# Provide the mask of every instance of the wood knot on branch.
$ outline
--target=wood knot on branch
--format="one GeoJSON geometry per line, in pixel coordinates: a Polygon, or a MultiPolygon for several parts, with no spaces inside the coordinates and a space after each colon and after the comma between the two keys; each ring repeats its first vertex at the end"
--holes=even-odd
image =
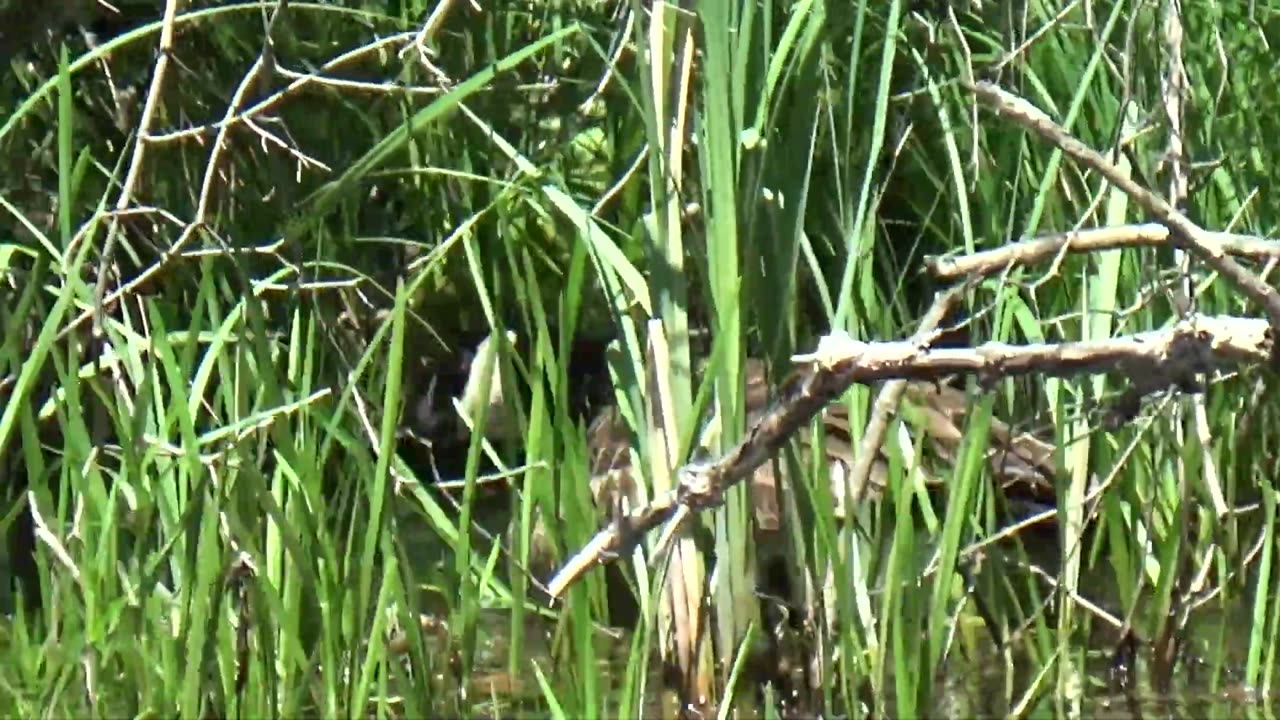
{"type": "Polygon", "coordinates": [[[717,475],[715,465],[697,464],[689,464],[678,470],[679,480],[676,499],[678,503],[697,510],[708,509],[723,505],[724,499],[721,489],[723,482],[717,475]]]}

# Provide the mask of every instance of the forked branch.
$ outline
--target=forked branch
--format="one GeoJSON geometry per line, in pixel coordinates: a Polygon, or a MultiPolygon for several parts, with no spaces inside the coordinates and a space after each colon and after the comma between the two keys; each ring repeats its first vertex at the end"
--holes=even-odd
{"type": "Polygon", "coordinates": [[[1210,267],[1265,310],[1272,327],[1280,333],[1280,294],[1255,274],[1244,268],[1226,252],[1214,234],[1201,228],[1167,201],[1141,185],[1099,153],[1068,133],[1043,112],[1026,101],[987,81],[963,84],[1003,116],[1047,139],[1078,162],[1097,172],[1122,191],[1170,231],[1169,239],[1176,248],[1186,250],[1210,267]]]}

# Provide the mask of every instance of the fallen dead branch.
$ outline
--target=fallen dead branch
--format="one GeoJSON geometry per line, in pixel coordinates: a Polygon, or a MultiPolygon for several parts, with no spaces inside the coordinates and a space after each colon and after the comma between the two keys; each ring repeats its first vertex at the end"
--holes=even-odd
{"type": "MultiPolygon", "coordinates": [[[[990,277],[1013,267],[1026,267],[1050,261],[1064,253],[1085,253],[1124,248],[1159,247],[1169,244],[1171,232],[1167,226],[1154,223],[1079,230],[1046,235],[959,257],[929,256],[924,259],[926,271],[937,280],[990,277]]],[[[1206,231],[1202,239],[1206,246],[1217,249],[1228,255],[1259,261],[1280,260],[1280,242],[1250,235],[1206,231]]]]}
{"type": "Polygon", "coordinates": [[[1121,421],[1134,414],[1142,397],[1174,387],[1184,391],[1197,391],[1196,374],[1212,372],[1222,366],[1265,361],[1273,356],[1274,338],[1267,320],[1229,316],[1191,317],[1168,329],[1096,341],[1020,346],[992,342],[973,348],[929,348],[928,338],[888,342],[862,342],[840,332],[823,338],[815,352],[793,358],[800,368],[784,383],[775,404],[749,427],[742,442],[714,463],[688,464],[678,470],[679,486],[644,507],[616,519],[565,564],[547,586],[553,599],[594,566],[632,552],[646,533],[668,522],[676,524],[691,512],[721,505],[725,491],[747,478],[828,405],[855,383],[866,384],[889,379],[939,380],[953,374],[973,374],[986,382],[1017,375],[1037,374],[1062,377],[1086,373],[1121,372],[1133,383],[1112,416],[1121,421]]]}

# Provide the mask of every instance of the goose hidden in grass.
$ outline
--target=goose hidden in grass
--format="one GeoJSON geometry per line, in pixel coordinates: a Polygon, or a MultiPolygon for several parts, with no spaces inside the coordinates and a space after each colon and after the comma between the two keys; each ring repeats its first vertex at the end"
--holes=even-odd
{"type": "MultiPolygon", "coordinates": [[[[1055,499],[1053,446],[1028,433],[1018,433],[1005,422],[992,418],[987,459],[994,483],[1002,491],[1009,522],[1020,522],[1038,516],[1050,515],[1055,499]]],[[[623,507],[638,507],[641,498],[633,465],[634,432],[616,404],[595,409],[585,429],[591,497],[602,525],[623,507]]],[[[916,468],[927,488],[940,489],[957,459],[963,437],[968,403],[966,392],[943,383],[909,382],[899,411],[907,421],[909,436],[918,427],[926,444],[926,461],[916,468]]],[[[822,444],[829,473],[833,514],[838,521],[848,519],[848,497],[879,498],[886,490],[890,469],[883,449],[873,463],[866,489],[849,487],[859,437],[851,437],[848,404],[840,402],[829,405],[821,414],[822,444]]],[[[503,377],[490,338],[486,337],[475,350],[467,382],[455,405],[459,413],[475,419],[483,406],[483,368],[491,369],[485,438],[494,444],[520,440],[521,431],[509,395],[516,385],[503,377]]],[[[778,471],[785,464],[772,462],[762,465],[750,480],[750,492],[758,541],[766,541],[780,530],[780,492],[786,489],[785,481],[779,484],[778,471]]],[[[764,361],[751,357],[743,364],[748,427],[768,409],[775,395],[764,361]]],[[[555,566],[551,548],[547,546],[544,519],[539,518],[532,535],[529,571],[542,578],[555,566]]],[[[816,442],[811,429],[804,429],[795,440],[801,462],[810,460],[816,442]]],[[[909,460],[916,456],[908,446],[902,455],[909,460]]],[[[514,342],[516,335],[509,332],[506,339],[514,342]]]]}

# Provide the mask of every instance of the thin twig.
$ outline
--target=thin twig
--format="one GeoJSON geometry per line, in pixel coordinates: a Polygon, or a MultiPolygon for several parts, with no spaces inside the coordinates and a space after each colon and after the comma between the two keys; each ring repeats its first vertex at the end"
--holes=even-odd
{"type": "Polygon", "coordinates": [[[161,97],[173,48],[174,26],[177,13],[178,0],[167,0],[158,47],[158,53],[150,85],[138,125],[133,153],[112,218],[99,262],[94,294],[93,313],[93,337],[99,344],[104,338],[103,326],[104,300],[110,267],[120,232],[119,217],[130,205],[142,171],[151,128],[161,97]]]}

